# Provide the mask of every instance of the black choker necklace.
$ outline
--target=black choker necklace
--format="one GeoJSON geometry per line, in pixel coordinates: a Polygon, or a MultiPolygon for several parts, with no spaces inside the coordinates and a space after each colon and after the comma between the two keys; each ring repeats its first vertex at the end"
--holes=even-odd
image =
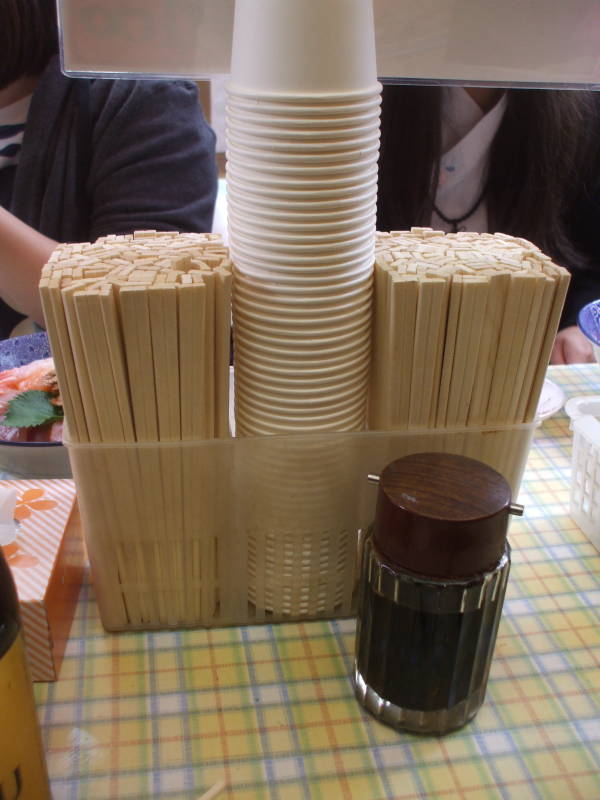
{"type": "Polygon", "coordinates": [[[432,205],[434,211],[447,225],[451,226],[451,232],[456,234],[459,230],[459,224],[469,218],[479,207],[484,197],[486,189],[484,187],[476,201],[468,211],[462,216],[455,218],[451,218],[444,215],[434,203],[432,205]]]}

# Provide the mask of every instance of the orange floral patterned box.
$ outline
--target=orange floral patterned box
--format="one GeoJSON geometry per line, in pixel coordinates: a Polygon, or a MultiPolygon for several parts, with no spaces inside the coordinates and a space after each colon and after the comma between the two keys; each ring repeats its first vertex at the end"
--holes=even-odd
{"type": "Polygon", "coordinates": [[[14,514],[19,524],[15,542],[3,547],[5,557],[11,569],[18,592],[30,670],[34,681],[51,681],[56,679],[68,637],[82,580],[85,558],[75,497],[75,488],[73,480],[18,480],[14,481],[1,481],[0,485],[17,487],[17,500],[14,514]]]}

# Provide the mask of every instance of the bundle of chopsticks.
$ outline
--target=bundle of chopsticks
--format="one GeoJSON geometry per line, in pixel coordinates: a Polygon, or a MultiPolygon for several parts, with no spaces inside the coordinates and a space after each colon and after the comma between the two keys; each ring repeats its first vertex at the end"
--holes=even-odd
{"type": "Polygon", "coordinates": [[[227,251],[218,235],[141,231],[130,235],[101,237],[95,243],[59,244],[43,270],[39,287],[71,442],[142,442],[192,440],[226,437],[229,433],[229,392],[231,267],[227,251]]]}
{"type": "Polygon", "coordinates": [[[499,426],[530,422],[534,417],[569,282],[569,274],[527,240],[502,234],[446,233],[424,228],[378,234],[375,275],[375,320],[369,422],[372,429],[460,428],[474,426],[499,426]]]}

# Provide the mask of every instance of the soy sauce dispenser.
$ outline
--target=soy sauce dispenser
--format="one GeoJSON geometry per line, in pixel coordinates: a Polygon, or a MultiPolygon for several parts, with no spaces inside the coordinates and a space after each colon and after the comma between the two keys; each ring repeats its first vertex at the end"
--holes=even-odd
{"type": "Polygon", "coordinates": [[[407,456],[389,464],[380,475],[375,521],[364,543],[356,641],[355,692],[360,703],[385,724],[415,732],[441,734],[460,727],[473,718],[483,703],[510,566],[510,548],[506,538],[509,514],[522,514],[523,508],[512,503],[510,486],[502,476],[487,465],[467,457],[438,453],[424,453],[407,456]]]}

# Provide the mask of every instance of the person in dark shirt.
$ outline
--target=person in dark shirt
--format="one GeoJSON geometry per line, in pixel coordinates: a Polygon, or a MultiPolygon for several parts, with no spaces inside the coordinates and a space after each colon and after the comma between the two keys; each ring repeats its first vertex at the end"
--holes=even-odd
{"type": "Polygon", "coordinates": [[[215,136],[202,115],[196,84],[184,81],[71,79],[60,73],[54,0],[0,0],[0,219],[0,338],[5,338],[19,319],[26,315],[43,326],[43,317],[37,288],[41,269],[58,242],[92,241],[102,235],[129,233],[137,229],[171,230],[199,232],[211,230],[217,187],[215,136]]]}
{"type": "Polygon", "coordinates": [[[386,85],[383,91],[381,152],[380,156],[377,227],[383,231],[427,225],[444,229],[502,232],[530,240],[571,273],[571,281],[551,361],[555,363],[594,361],[590,344],[577,327],[577,314],[584,305],[600,297],[600,93],[589,91],[386,85]],[[457,170],[472,171],[477,158],[480,168],[464,185],[457,178],[457,170]],[[458,194],[448,190],[455,186],[458,194]]]}

